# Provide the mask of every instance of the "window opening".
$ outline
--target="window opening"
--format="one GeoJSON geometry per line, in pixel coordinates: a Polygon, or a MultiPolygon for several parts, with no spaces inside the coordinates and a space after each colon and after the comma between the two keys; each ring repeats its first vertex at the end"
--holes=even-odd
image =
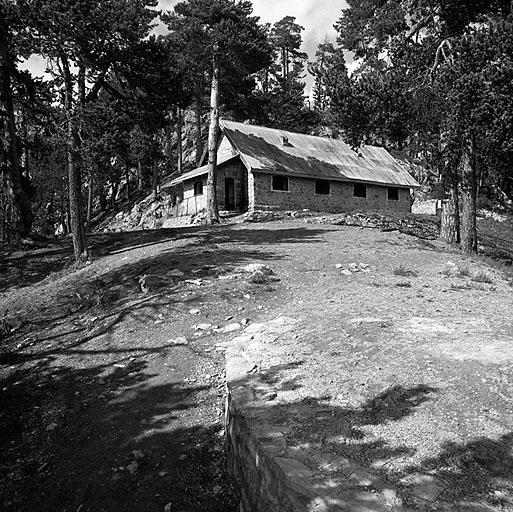
{"type": "Polygon", "coordinates": [[[277,175],[273,175],[272,178],[272,190],[275,191],[287,191],[289,190],[289,186],[288,177],[284,176],[277,175]]]}
{"type": "Polygon", "coordinates": [[[355,183],[354,186],[354,197],[365,198],[366,198],[366,185],[359,183],[355,183]]]}
{"type": "Polygon", "coordinates": [[[196,196],[203,195],[203,183],[202,181],[198,181],[194,183],[194,195],[196,196]]]}
{"type": "Polygon", "coordinates": [[[316,180],[315,183],[315,194],[320,195],[330,195],[331,191],[331,185],[330,181],[326,180],[316,180]]]}

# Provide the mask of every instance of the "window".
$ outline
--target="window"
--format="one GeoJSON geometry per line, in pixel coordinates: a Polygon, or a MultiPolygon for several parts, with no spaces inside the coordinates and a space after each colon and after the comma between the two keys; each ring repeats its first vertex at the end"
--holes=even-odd
{"type": "Polygon", "coordinates": [[[366,198],[366,185],[358,183],[355,183],[354,186],[354,197],[366,198]]]}
{"type": "Polygon", "coordinates": [[[272,190],[275,191],[289,191],[289,186],[288,177],[284,176],[274,175],[272,177],[272,190]]]}
{"type": "Polygon", "coordinates": [[[399,189],[395,187],[388,187],[388,200],[394,201],[398,201],[399,199],[399,189]]]}
{"type": "Polygon", "coordinates": [[[324,180],[316,180],[315,183],[315,194],[318,195],[330,195],[331,191],[331,186],[330,181],[324,180]]]}
{"type": "Polygon", "coordinates": [[[194,183],[194,196],[198,196],[203,195],[203,183],[202,181],[198,181],[194,183]]]}

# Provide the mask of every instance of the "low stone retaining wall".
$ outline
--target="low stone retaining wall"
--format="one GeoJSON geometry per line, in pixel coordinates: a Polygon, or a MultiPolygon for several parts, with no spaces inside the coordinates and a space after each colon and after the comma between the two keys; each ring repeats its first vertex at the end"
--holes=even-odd
{"type": "MultiPolygon", "coordinates": [[[[325,451],[322,447],[289,445],[285,436],[292,431],[291,425],[300,425],[305,411],[301,399],[293,386],[287,386],[283,375],[298,365],[293,331],[298,322],[290,318],[280,317],[264,324],[251,324],[238,336],[230,342],[218,344],[218,349],[225,350],[227,383],[226,426],[229,469],[241,493],[240,512],[405,512],[395,487],[380,478],[376,473],[337,454],[325,451]]],[[[319,409],[315,414],[331,414],[325,409],[319,409]]]]}
{"type": "Polygon", "coordinates": [[[272,344],[280,333],[291,330],[296,321],[286,318],[280,318],[266,324],[252,324],[242,334],[226,345],[227,379],[226,429],[227,433],[229,469],[241,492],[241,512],[289,512],[307,510],[308,497],[304,496],[302,490],[289,481],[288,472],[304,473],[308,474],[308,469],[295,461],[286,457],[286,443],[282,432],[268,424],[265,413],[266,405],[276,398],[276,393],[272,386],[264,382],[259,374],[262,363],[262,353],[272,357],[272,344]]]}

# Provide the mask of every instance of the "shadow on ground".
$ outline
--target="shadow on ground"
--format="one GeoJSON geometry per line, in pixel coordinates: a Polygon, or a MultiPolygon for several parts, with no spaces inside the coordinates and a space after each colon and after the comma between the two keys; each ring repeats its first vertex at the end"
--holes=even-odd
{"type": "MultiPolygon", "coordinates": [[[[177,296],[187,287],[187,280],[203,280],[213,282],[221,275],[243,265],[257,261],[279,260],[281,256],[272,250],[273,244],[316,242],[320,233],[317,229],[283,228],[272,230],[245,228],[234,229],[222,226],[209,229],[198,228],[98,235],[98,244],[110,252],[84,269],[59,276],[59,283],[52,288],[51,274],[40,284],[45,286],[45,292],[35,300],[23,297],[9,310],[0,311],[0,319],[4,325],[4,332],[11,332],[11,348],[2,357],[4,361],[19,361],[20,355],[11,353],[14,346],[24,349],[26,345],[77,334],[78,339],[65,345],[67,349],[75,348],[92,339],[108,332],[127,315],[138,316],[141,325],[166,308],[176,308],[185,301],[191,306],[202,302],[202,291],[187,298],[177,296]],[[69,330],[70,320],[73,316],[81,318],[69,330]],[[187,242],[177,248],[173,242],[179,239],[187,242]],[[234,248],[227,250],[221,244],[229,241],[234,248]],[[246,246],[258,244],[259,249],[248,251],[246,246]],[[43,326],[46,335],[35,335],[43,326]],[[136,247],[145,247],[143,251],[129,251],[136,247]]],[[[63,347],[58,342],[45,352],[48,356],[63,347]]],[[[27,286],[32,282],[30,277],[27,282],[18,282],[18,286],[27,286]]]]}
{"type": "MultiPolygon", "coordinates": [[[[308,397],[296,402],[250,406],[247,417],[266,418],[265,422],[283,430],[288,447],[292,449],[295,458],[316,471],[315,489],[319,496],[337,496],[337,489],[342,492],[340,500],[336,505],[329,505],[329,498],[324,510],[340,510],[341,501],[351,510],[356,506],[351,497],[351,490],[357,495],[362,491],[374,493],[389,485],[397,488],[397,495],[409,510],[457,510],[461,512],[482,512],[492,510],[513,511],[513,432],[494,438],[485,437],[475,438],[464,443],[446,442],[433,455],[414,464],[390,465],[396,458],[405,461],[415,454],[415,449],[407,444],[391,446],[385,439],[369,438],[364,427],[368,425],[387,425],[413,415],[416,409],[436,398],[439,389],[423,384],[410,387],[396,385],[357,406],[334,406],[329,397],[308,397]],[[374,476],[384,483],[374,483],[374,476]]],[[[277,393],[301,387],[297,382],[284,382],[283,368],[276,367],[260,375],[263,381],[274,384],[277,393]]],[[[383,510],[380,506],[369,502],[368,512],[383,510]]],[[[306,395],[303,387],[301,394],[306,395]]]]}
{"type": "Polygon", "coordinates": [[[215,399],[207,387],[163,380],[146,372],[147,362],[144,355],[136,359],[121,358],[119,366],[105,376],[110,365],[78,370],[63,366],[55,368],[49,358],[40,361],[37,367],[1,381],[0,448],[2,455],[0,494],[0,509],[7,511],[128,511],[161,512],[171,502],[172,510],[225,512],[237,510],[237,499],[226,476],[222,424],[193,424],[176,428],[175,420],[203,402],[215,399]]]}

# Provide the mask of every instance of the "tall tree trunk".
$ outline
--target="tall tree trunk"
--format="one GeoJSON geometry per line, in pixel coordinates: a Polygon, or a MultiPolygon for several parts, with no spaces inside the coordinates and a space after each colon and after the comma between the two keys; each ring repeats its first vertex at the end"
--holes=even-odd
{"type": "Polygon", "coordinates": [[[86,223],[86,232],[90,232],[91,228],[92,210],[94,193],[94,186],[93,175],[91,171],[88,178],[88,186],[87,184],[88,190],[87,210],[86,223]]]}
{"type": "Polygon", "coordinates": [[[107,208],[107,201],[105,193],[103,187],[103,185],[100,185],[99,192],[99,199],[101,211],[105,212],[107,208]]]}
{"type": "Polygon", "coordinates": [[[137,162],[137,188],[138,192],[142,192],[143,188],[143,184],[142,167],[142,163],[140,159],[137,162]]]}
{"type": "Polygon", "coordinates": [[[477,195],[477,184],[475,163],[473,159],[473,142],[471,138],[467,138],[464,142],[460,167],[460,174],[461,178],[460,191],[461,222],[460,227],[460,244],[461,248],[464,253],[477,253],[477,232],[476,217],[477,195]]]}
{"type": "Polygon", "coordinates": [[[207,216],[206,220],[209,225],[220,222],[219,217],[217,199],[216,172],[217,174],[217,149],[219,126],[219,88],[220,70],[219,59],[215,48],[212,63],[213,69],[211,87],[210,120],[208,139],[208,166],[207,189],[207,216]]]}
{"type": "Polygon", "coordinates": [[[183,151],[182,130],[182,125],[183,121],[182,116],[182,111],[179,106],[177,109],[177,168],[178,174],[182,174],[183,170],[183,151]]]}
{"type": "Polygon", "coordinates": [[[459,206],[457,190],[454,183],[451,183],[448,192],[448,197],[442,201],[441,226],[440,238],[449,243],[459,243],[459,226],[460,222],[459,217],[459,206]]]}
{"type": "Polygon", "coordinates": [[[81,183],[81,172],[77,161],[78,145],[78,135],[74,117],[75,113],[73,106],[73,82],[67,57],[62,53],[61,61],[65,85],[65,105],[67,128],[67,158],[69,189],[69,203],[74,253],[75,259],[77,263],[87,260],[89,256],[84,226],[81,183]]]}
{"type": "Polygon", "coordinates": [[[125,171],[126,191],[126,198],[128,202],[130,199],[130,169],[128,164],[125,164],[125,171]]]}
{"type": "Polygon", "coordinates": [[[196,136],[196,153],[195,160],[196,166],[199,166],[200,164],[203,152],[202,131],[202,124],[201,120],[202,110],[202,105],[199,96],[196,101],[195,109],[196,109],[195,113],[196,131],[195,138],[196,136]]]}
{"type": "Polygon", "coordinates": [[[119,182],[117,179],[111,181],[111,196],[110,200],[111,204],[111,207],[114,211],[115,207],[115,204],[119,187],[119,182]]]}
{"type": "Polygon", "coordinates": [[[0,140],[0,217],[2,221],[0,225],[0,245],[16,245],[23,234],[27,234],[30,230],[32,223],[32,213],[30,203],[21,186],[21,174],[16,136],[15,118],[11,85],[11,75],[14,65],[9,49],[8,32],[4,9],[0,6],[0,121],[1,125],[0,140]]]}
{"type": "Polygon", "coordinates": [[[152,163],[152,199],[154,202],[157,198],[158,194],[158,162],[156,158],[155,157],[152,163]]]}

